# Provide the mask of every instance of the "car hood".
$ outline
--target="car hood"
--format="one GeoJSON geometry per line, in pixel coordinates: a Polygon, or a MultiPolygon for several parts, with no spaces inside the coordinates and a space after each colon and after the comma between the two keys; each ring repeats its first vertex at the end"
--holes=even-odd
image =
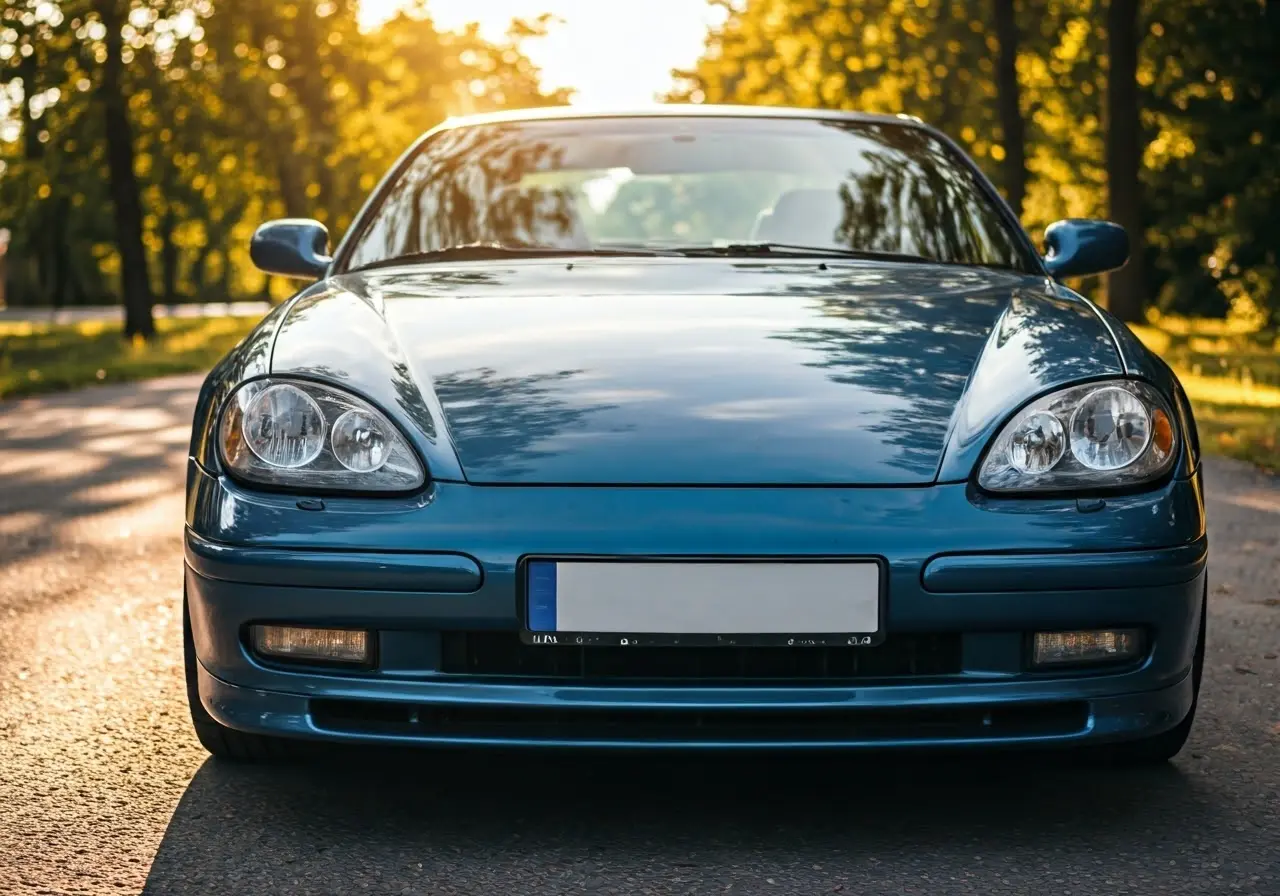
{"type": "Polygon", "coordinates": [[[948,444],[980,435],[1027,397],[1055,383],[1121,370],[1110,332],[1087,304],[1060,294],[1042,277],[956,266],[861,263],[754,264],[666,260],[408,267],[342,277],[299,299],[279,329],[271,368],[344,381],[410,420],[452,462],[431,463],[436,478],[447,478],[450,467],[476,484],[923,485],[937,481],[948,444]]]}

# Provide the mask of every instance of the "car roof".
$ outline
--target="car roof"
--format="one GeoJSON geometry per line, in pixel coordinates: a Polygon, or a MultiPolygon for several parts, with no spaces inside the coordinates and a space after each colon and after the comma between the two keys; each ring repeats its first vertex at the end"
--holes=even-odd
{"type": "Polygon", "coordinates": [[[742,105],[678,104],[656,104],[639,107],[594,107],[562,105],[521,109],[454,117],[445,121],[436,130],[496,123],[603,118],[634,118],[655,117],[814,119],[843,120],[903,124],[927,128],[920,118],[902,114],[881,114],[836,110],[790,107],[742,105]]]}

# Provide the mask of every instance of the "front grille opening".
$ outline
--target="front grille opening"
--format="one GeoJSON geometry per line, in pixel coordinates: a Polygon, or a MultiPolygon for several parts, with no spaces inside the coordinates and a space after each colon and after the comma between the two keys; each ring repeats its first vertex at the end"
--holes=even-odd
{"type": "Polygon", "coordinates": [[[524,644],[515,631],[454,631],[441,633],[440,673],[456,675],[596,681],[626,680],[827,681],[954,675],[962,672],[962,639],[958,633],[936,634],[892,633],[881,646],[868,647],[621,647],[524,644]]]}
{"type": "Polygon", "coordinates": [[[741,709],[553,708],[509,706],[447,706],[352,700],[312,700],[311,718],[318,728],[342,733],[474,739],[582,741],[768,742],[809,743],[860,741],[949,740],[1068,735],[1084,730],[1088,722],[1088,705],[1083,702],[1018,705],[996,705],[950,708],[778,710],[741,709]]]}

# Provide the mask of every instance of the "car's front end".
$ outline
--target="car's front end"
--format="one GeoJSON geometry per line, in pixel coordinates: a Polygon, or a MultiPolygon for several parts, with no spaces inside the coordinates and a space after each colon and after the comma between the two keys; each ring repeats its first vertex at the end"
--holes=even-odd
{"type": "MultiPolygon", "coordinates": [[[[186,541],[187,677],[197,729],[213,751],[232,755],[298,739],[377,743],[671,748],[1128,747],[1136,758],[1167,758],[1181,746],[1193,717],[1203,659],[1207,544],[1194,421],[1174,376],[1119,323],[1048,275],[1103,269],[1125,253],[1113,227],[1071,222],[1050,231],[1056,254],[1043,264],[984,180],[929,130],[898,120],[697,114],[686,118],[549,121],[446,131],[394,171],[317,283],[278,309],[209,376],[197,407],[189,473],[186,541]],[[671,236],[640,239],[661,199],[671,236]],[[923,172],[921,183],[883,181],[883,171],[923,172]],[[875,216],[854,212],[899,191],[875,216]],[[746,228],[769,242],[731,243],[746,228]],[[496,242],[450,242],[492,231],[496,242]],[[520,153],[539,146],[537,172],[520,153]],[[700,227],[704,243],[679,244],[700,227]]],[[[293,220],[257,243],[258,257],[288,273],[315,265],[323,231],[293,220]]]]}
{"type": "Polygon", "coordinates": [[[1175,479],[1153,492],[1111,499],[1098,510],[1073,499],[982,501],[965,482],[920,489],[750,489],[480,487],[449,482],[409,500],[327,499],[322,510],[304,508],[295,498],[259,494],[195,469],[186,577],[203,705],[223,725],[248,732],[353,741],[672,747],[1079,745],[1150,736],[1175,726],[1192,706],[1191,673],[1204,589],[1206,552],[1199,479],[1175,479]],[[534,645],[522,641],[525,556],[745,558],[876,557],[886,573],[885,641],[877,647],[681,647],[534,645]],[[369,653],[348,663],[296,661],[256,650],[251,631],[259,624],[367,632],[369,653]],[[1036,633],[1102,630],[1135,632],[1132,654],[1097,651],[1091,661],[1036,665],[1036,633]]]}
{"type": "MultiPolygon", "coordinates": [[[[201,702],[220,724],[244,732],[353,741],[675,747],[1078,745],[1150,737],[1187,716],[1205,581],[1206,537],[1199,476],[1181,402],[1159,403],[1178,434],[1161,466],[1136,486],[1067,481],[1042,494],[984,487],[979,472],[995,470],[1000,436],[1036,409],[1121,387],[1148,396],[1173,385],[1150,359],[1088,337],[1052,364],[1039,355],[1040,340],[1083,309],[1045,297],[987,306],[971,288],[969,307],[997,313],[997,335],[953,321],[948,340],[982,357],[974,376],[905,387],[915,398],[897,402],[900,345],[854,341],[896,297],[862,293],[852,320],[783,296],[737,299],[751,314],[722,324],[725,281],[786,288],[796,270],[705,261],[712,296],[645,297],[658,323],[623,326],[637,300],[599,295],[602,282],[673,262],[602,262],[580,273],[580,296],[466,300],[443,317],[437,301],[393,296],[380,312],[332,287],[300,300],[274,334],[271,369],[251,342],[234,375],[216,374],[207,390],[190,470],[186,581],[201,702]],[[628,596],[633,564],[673,564],[721,571],[720,588],[781,613],[745,634],[730,609],[680,640],[638,642],[635,618],[612,625],[612,640],[561,632],[531,583],[538,564],[619,563],[586,599],[604,606],[618,596],[657,607],[661,592],[628,596]],[[398,468],[387,495],[325,480],[348,467],[317,459],[315,475],[286,465],[257,483],[241,406],[292,386],[315,396],[332,431],[350,407],[366,401],[431,473],[418,482],[398,468]],[[873,600],[857,638],[811,632],[800,619],[829,597],[873,600]],[[317,331],[373,332],[384,318],[397,327],[406,356],[349,337],[346,356],[315,362],[317,331]],[[664,303],[684,309],[685,333],[662,337],[670,370],[656,375],[636,361],[655,350],[645,331],[666,329],[664,303]],[[595,327],[547,331],[540,348],[516,306],[532,314],[577,320],[593,304],[595,327]],[[542,380],[521,366],[532,355],[577,374],[542,380]],[[470,378],[444,370],[451,345],[479,370],[470,378]],[[815,364],[834,340],[858,367],[815,364]],[[406,382],[394,383],[397,368],[434,387],[422,403],[406,382]],[[988,369],[1001,371],[998,401],[978,400],[988,369]],[[804,399],[749,402],[742,396],[785,389],[804,399]],[[828,564],[837,579],[805,578],[804,564],[828,564]],[[866,569],[871,579],[840,583],[843,569],[866,569]],[[1074,387],[1086,362],[1103,370],[1074,387]],[[763,592],[753,579],[782,570],[763,592]],[[222,380],[247,383],[228,398],[222,380]],[[382,393],[355,384],[388,382],[382,393]],[[720,375],[697,365],[709,355],[720,375]]],[[[837,292],[865,270],[822,270],[837,292]]],[[[521,263],[510,277],[541,277],[544,263],[521,263]]],[[[912,328],[924,356],[937,336],[912,328]]]]}

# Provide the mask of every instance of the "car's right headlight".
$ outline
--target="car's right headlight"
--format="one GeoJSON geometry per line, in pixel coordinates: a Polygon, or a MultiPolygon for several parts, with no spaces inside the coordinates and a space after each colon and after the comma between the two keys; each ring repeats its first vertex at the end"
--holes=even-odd
{"type": "Polygon", "coordinates": [[[224,410],[219,432],[222,458],[232,475],[252,483],[304,491],[381,492],[408,492],[424,485],[425,469],[403,435],[380,411],[359,397],[330,386],[301,380],[261,379],[242,385],[230,398],[224,410]]]}
{"type": "Polygon", "coordinates": [[[980,469],[977,483],[986,490],[1001,492],[1086,491],[1129,487],[1156,480],[1166,474],[1174,462],[1177,440],[1174,417],[1168,403],[1155,388],[1142,381],[1117,379],[1068,388],[1036,399],[1019,411],[996,436],[980,469]]]}

